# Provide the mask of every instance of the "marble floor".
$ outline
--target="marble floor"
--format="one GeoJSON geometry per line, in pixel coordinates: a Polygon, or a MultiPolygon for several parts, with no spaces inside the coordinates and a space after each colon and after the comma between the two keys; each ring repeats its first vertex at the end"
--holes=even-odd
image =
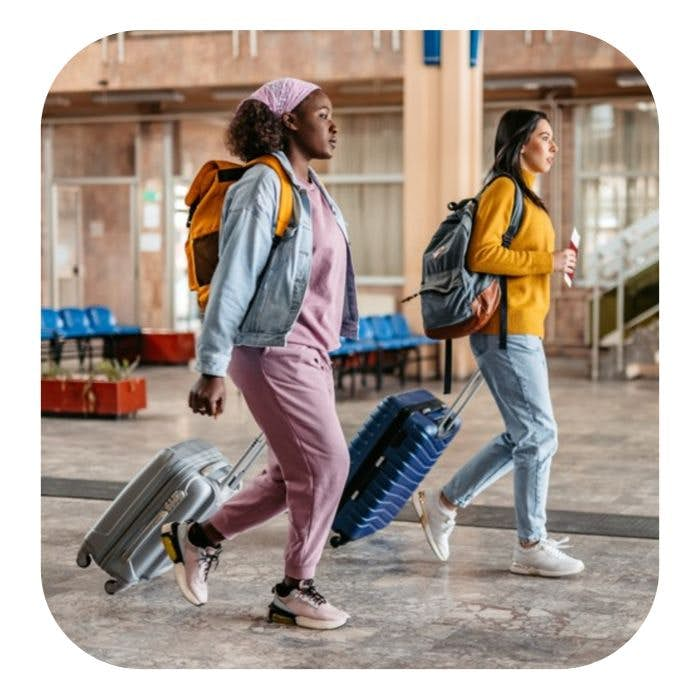
{"type": "MultiPolygon", "coordinates": [[[[641,626],[654,600],[658,575],[658,539],[645,533],[623,537],[605,535],[605,529],[571,536],[574,554],[586,562],[586,570],[578,576],[562,580],[515,576],[507,572],[515,532],[508,526],[458,525],[451,540],[452,554],[449,563],[439,563],[428,548],[419,525],[408,518],[394,523],[371,537],[325,552],[316,577],[322,592],[351,613],[350,623],[337,631],[317,632],[265,622],[271,587],[280,577],[286,522],[284,515],[226,544],[218,569],[210,577],[210,603],[196,609],[180,598],[172,573],[109,597],[103,591],[106,574],[93,565],[86,569],[76,567],[75,556],[85,533],[106,508],[106,500],[46,496],[41,499],[42,545],[41,575],[47,604],[58,626],[75,645],[100,661],[127,668],[366,669],[574,668],[593,663],[621,648],[641,626]]],[[[552,397],[559,425],[560,447],[552,469],[548,506],[554,510],[652,519],[658,516],[658,382],[652,381],[591,383],[574,361],[551,362],[552,397]]],[[[231,385],[225,414],[216,421],[189,413],[185,399],[195,376],[188,368],[149,367],[138,371],[148,379],[148,407],[135,418],[121,421],[41,418],[42,477],[125,482],[162,447],[195,436],[213,441],[228,457],[235,458],[258,432],[241,399],[231,385]]],[[[500,419],[487,389],[482,389],[463,413],[464,428],[425,481],[430,487],[442,483],[484,440],[500,429],[500,419]]],[[[346,437],[350,438],[382,395],[367,387],[351,398],[343,391],[338,392],[338,410],[346,437]]],[[[475,506],[512,508],[512,479],[507,476],[476,499],[475,506]]],[[[396,380],[388,379],[381,394],[401,391],[396,380]]],[[[441,396],[440,383],[425,385],[441,396]]]]}

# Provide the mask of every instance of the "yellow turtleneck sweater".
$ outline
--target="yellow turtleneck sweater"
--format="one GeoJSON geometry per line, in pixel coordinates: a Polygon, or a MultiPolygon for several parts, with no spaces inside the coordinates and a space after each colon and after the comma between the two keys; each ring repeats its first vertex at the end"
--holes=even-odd
{"type": "MultiPolygon", "coordinates": [[[[544,338],[544,320],[549,310],[550,296],[550,275],[553,270],[553,257],[555,234],[549,214],[524,196],[524,211],[521,226],[508,250],[502,246],[501,241],[510,221],[515,195],[515,185],[509,178],[500,177],[491,182],[483,192],[479,202],[467,256],[467,266],[471,271],[507,276],[508,334],[530,334],[544,338]]],[[[500,308],[481,332],[489,334],[499,334],[500,308]]],[[[523,178],[531,189],[536,176],[523,170],[523,178]]]]}

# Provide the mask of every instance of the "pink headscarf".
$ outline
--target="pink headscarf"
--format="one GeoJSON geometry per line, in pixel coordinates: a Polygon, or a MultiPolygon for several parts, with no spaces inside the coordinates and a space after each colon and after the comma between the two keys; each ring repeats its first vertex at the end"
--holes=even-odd
{"type": "Polygon", "coordinates": [[[313,91],[320,89],[319,85],[293,78],[282,78],[267,82],[255,91],[240,104],[248,100],[256,100],[262,102],[278,117],[286,112],[290,112],[302,102],[313,91]]]}

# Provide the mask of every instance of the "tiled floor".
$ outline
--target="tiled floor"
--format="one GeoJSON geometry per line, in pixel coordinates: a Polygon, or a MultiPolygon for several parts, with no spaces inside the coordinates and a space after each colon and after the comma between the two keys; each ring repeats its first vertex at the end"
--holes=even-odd
{"type": "MultiPolygon", "coordinates": [[[[346,627],[326,633],[267,624],[265,617],[272,584],[279,579],[285,530],[284,516],[227,544],[210,584],[210,603],[195,609],[180,598],[171,574],[110,597],[101,588],[106,577],[94,564],[86,570],[76,567],[75,556],[83,536],[107,506],[106,501],[47,497],[42,499],[42,579],[48,605],[59,626],[74,643],[100,660],[131,668],[534,668],[577,667],[606,657],[634,635],[649,611],[657,588],[658,540],[572,535],[573,553],[586,561],[586,572],[570,579],[552,580],[515,576],[507,572],[514,531],[459,525],[453,537],[450,563],[435,561],[417,524],[398,521],[371,537],[325,553],[316,578],[322,591],[353,615],[346,627]]],[[[654,517],[658,515],[658,383],[648,381],[591,383],[574,364],[552,362],[552,395],[559,426],[560,448],[550,477],[550,509],[654,517]]],[[[187,390],[196,376],[185,368],[145,368],[139,372],[147,378],[149,405],[137,418],[123,421],[42,418],[42,475],[52,477],[126,481],[163,446],[196,436],[213,441],[231,459],[241,452],[257,431],[231,384],[226,414],[216,421],[191,414],[186,407],[187,390]]],[[[485,439],[500,429],[500,418],[486,389],[482,389],[465,411],[462,431],[427,479],[428,485],[440,485],[485,439]]],[[[362,390],[353,401],[339,392],[338,411],[348,439],[354,434],[380,396],[371,390],[362,390]]],[[[512,506],[512,481],[508,476],[477,499],[479,506],[512,506]]],[[[395,381],[388,380],[384,393],[400,390],[395,381]]],[[[427,387],[440,395],[441,384],[429,383],[427,387]]]]}

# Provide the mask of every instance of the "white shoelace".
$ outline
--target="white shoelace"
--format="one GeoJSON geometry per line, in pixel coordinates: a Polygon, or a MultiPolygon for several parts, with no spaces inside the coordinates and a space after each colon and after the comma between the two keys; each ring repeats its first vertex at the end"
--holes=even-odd
{"type": "Polygon", "coordinates": [[[564,537],[558,540],[547,538],[541,539],[541,544],[549,550],[556,556],[560,558],[569,558],[569,556],[560,550],[570,548],[569,542],[570,538],[568,537],[564,537]]]}

